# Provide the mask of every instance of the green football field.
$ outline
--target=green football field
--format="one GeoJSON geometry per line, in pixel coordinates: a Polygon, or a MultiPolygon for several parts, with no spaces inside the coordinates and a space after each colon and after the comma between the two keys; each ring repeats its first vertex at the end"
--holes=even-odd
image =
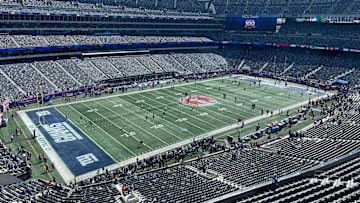
{"type": "Polygon", "coordinates": [[[306,94],[302,95],[297,92],[269,86],[249,86],[249,82],[227,78],[216,80],[185,84],[172,88],[158,88],[151,91],[141,91],[129,94],[125,94],[109,98],[103,98],[93,101],[85,101],[73,104],[68,104],[55,107],[59,112],[68,116],[69,120],[85,133],[115,160],[121,161],[177,143],[184,140],[199,137],[211,131],[237,123],[239,118],[245,120],[261,115],[261,109],[273,111],[303,102],[315,97],[306,94]],[[180,99],[185,96],[185,92],[193,96],[206,96],[214,99],[218,102],[213,106],[195,107],[181,103],[180,99]],[[144,140],[144,146],[140,147],[140,140],[144,140]],[[165,107],[167,110],[164,118],[162,118],[165,107]],[[252,103],[256,104],[255,110],[252,109],[252,103]],[[226,93],[226,99],[222,98],[226,93]],[[154,113],[156,119],[152,118],[154,113]],[[237,85],[241,81],[241,86],[237,85]],[[151,106],[151,112],[148,111],[151,106]],[[89,121],[93,122],[92,126],[89,121]]]}

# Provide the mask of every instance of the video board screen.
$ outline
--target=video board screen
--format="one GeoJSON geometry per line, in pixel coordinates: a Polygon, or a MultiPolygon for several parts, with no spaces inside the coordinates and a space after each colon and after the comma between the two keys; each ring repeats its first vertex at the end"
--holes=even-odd
{"type": "Polygon", "coordinates": [[[276,29],[277,17],[276,15],[254,15],[256,16],[250,15],[246,15],[238,16],[228,15],[230,16],[226,16],[225,24],[225,28],[226,30],[247,31],[275,31],[276,29]]]}

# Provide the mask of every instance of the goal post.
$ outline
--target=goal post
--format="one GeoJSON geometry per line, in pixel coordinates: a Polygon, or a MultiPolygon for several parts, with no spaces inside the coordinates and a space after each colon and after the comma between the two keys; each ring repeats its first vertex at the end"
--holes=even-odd
{"type": "Polygon", "coordinates": [[[36,92],[37,108],[38,116],[39,120],[39,124],[38,127],[45,125],[45,114],[43,113],[44,111],[44,103],[42,87],[41,85],[38,85],[37,81],[35,85],[36,87],[36,92]]]}

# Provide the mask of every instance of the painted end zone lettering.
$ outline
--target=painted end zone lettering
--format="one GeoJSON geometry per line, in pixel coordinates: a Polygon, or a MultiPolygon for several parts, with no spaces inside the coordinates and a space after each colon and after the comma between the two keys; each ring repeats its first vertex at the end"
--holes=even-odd
{"type": "Polygon", "coordinates": [[[35,126],[39,125],[39,116],[45,116],[45,125],[39,129],[46,139],[61,158],[73,174],[77,176],[97,169],[102,166],[106,166],[116,163],[112,159],[74,125],[68,121],[54,108],[48,108],[46,113],[40,114],[35,111],[25,112],[29,117],[35,126]]]}
{"type": "Polygon", "coordinates": [[[50,125],[45,125],[43,126],[45,130],[46,130],[56,143],[68,142],[76,140],[81,140],[83,139],[82,136],[77,133],[70,125],[65,122],[61,122],[63,123],[54,123],[50,125]]]}
{"type": "Polygon", "coordinates": [[[85,154],[77,157],[76,158],[82,166],[85,166],[99,161],[97,157],[93,154],[91,153],[87,153],[89,154],[85,154]]]}

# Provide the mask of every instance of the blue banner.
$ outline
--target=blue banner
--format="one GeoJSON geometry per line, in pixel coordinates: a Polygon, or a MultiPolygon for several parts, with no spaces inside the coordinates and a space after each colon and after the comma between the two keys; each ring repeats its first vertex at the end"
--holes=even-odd
{"type": "Polygon", "coordinates": [[[225,28],[226,30],[247,31],[275,31],[276,29],[277,17],[276,15],[247,15],[239,16],[233,15],[229,15],[227,16],[226,17],[225,24],[225,28]]]}

